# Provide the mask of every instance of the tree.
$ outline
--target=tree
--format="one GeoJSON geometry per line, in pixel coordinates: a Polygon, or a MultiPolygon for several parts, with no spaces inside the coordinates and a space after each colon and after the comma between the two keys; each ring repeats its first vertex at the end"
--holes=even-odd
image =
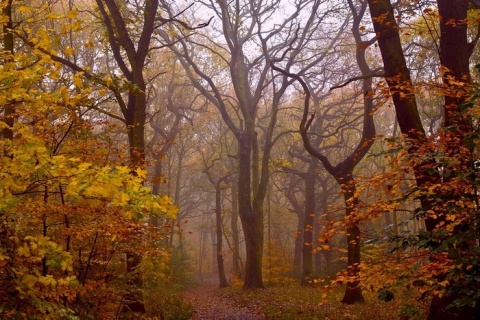
{"type": "Polygon", "coordinates": [[[218,159],[214,159],[211,164],[207,166],[204,172],[206,173],[211,184],[215,186],[215,218],[216,240],[216,259],[217,263],[219,280],[219,284],[220,288],[223,288],[229,286],[226,278],[225,271],[223,255],[223,230],[222,207],[222,183],[227,182],[231,174],[223,176],[215,181],[210,170],[218,159]]]}
{"type": "Polygon", "coordinates": [[[314,222],[316,215],[316,208],[315,210],[316,200],[315,195],[318,164],[318,159],[312,157],[308,162],[308,168],[306,172],[302,174],[305,186],[305,197],[303,215],[302,219],[299,219],[302,223],[300,228],[303,232],[299,236],[302,244],[301,248],[302,256],[302,275],[301,286],[307,286],[311,284],[314,273],[313,257],[314,243],[314,222]]]}
{"type": "MultiPolygon", "coordinates": [[[[171,49],[176,53],[196,88],[217,107],[223,119],[236,138],[238,145],[238,192],[239,214],[244,230],[247,254],[244,284],[245,289],[263,288],[262,271],[263,239],[263,209],[268,183],[269,174],[268,163],[274,142],[275,127],[278,111],[285,93],[291,82],[286,76],[272,76],[269,61],[283,56],[286,70],[292,68],[299,57],[302,48],[317,36],[312,32],[321,22],[314,14],[322,1],[300,1],[292,8],[292,12],[279,25],[269,26],[265,24],[265,19],[275,13],[279,5],[276,1],[254,4],[249,2],[237,3],[215,2],[211,1],[204,4],[221,20],[220,30],[225,40],[225,44],[213,43],[212,39],[206,38],[210,45],[205,45],[203,41],[193,41],[194,37],[186,30],[179,28],[177,36],[162,32],[162,37],[172,44],[171,49]],[[261,143],[256,128],[257,117],[262,106],[270,106],[269,123],[261,143]],[[306,8],[313,14],[306,19],[305,27],[297,28],[297,21],[306,8]],[[205,65],[205,57],[211,57],[213,61],[219,61],[227,70],[213,68],[212,74],[208,69],[219,64],[205,65]],[[257,47],[260,54],[251,56],[250,45],[257,47]],[[222,88],[226,86],[225,79],[231,84],[232,92],[227,92],[222,88]],[[283,52],[285,43],[298,49],[283,52]],[[262,104],[263,95],[271,97],[269,103],[262,104]],[[272,90],[271,95],[266,95],[266,89],[272,90]],[[288,38],[282,40],[282,34],[286,34],[288,38]]],[[[301,68],[303,73],[316,63],[317,57],[311,56],[309,64],[301,68]]],[[[176,16],[172,11],[170,17],[176,16]]]]}
{"type": "MultiPolygon", "coordinates": [[[[2,240],[1,261],[9,261],[6,265],[2,263],[2,273],[14,278],[2,277],[2,287],[12,288],[0,294],[1,317],[30,317],[37,318],[71,316],[108,318],[116,310],[124,292],[122,287],[132,275],[119,266],[123,252],[140,251],[143,243],[138,227],[145,214],[152,213],[174,216],[176,211],[168,198],[152,196],[149,189],[143,185],[146,175],[145,170],[137,169],[135,175],[131,175],[131,169],[114,162],[105,150],[109,146],[102,138],[103,126],[91,111],[96,100],[89,98],[90,90],[78,90],[74,86],[57,88],[56,83],[71,83],[71,77],[68,73],[58,77],[61,67],[45,55],[19,51],[11,58],[22,63],[8,72],[0,72],[2,104],[12,96],[21,101],[16,107],[17,116],[13,128],[2,122],[2,129],[8,128],[13,131],[13,139],[3,139],[0,144],[5,153],[0,159],[0,173],[2,180],[0,192],[2,217],[6,223],[8,238],[2,240]]],[[[154,253],[160,254],[161,248],[154,253]]]]}
{"type": "MultiPolygon", "coordinates": [[[[311,96],[317,104],[320,100],[312,94],[313,90],[309,87],[307,82],[302,79],[299,74],[289,74],[279,68],[277,70],[292,77],[300,82],[306,94],[304,112],[300,127],[300,131],[306,150],[313,156],[320,160],[327,171],[334,177],[341,188],[344,197],[347,220],[346,224],[348,255],[348,274],[346,291],[342,302],[350,304],[364,300],[361,290],[359,279],[360,265],[360,220],[355,216],[359,206],[359,199],[356,190],[356,184],[353,174],[355,168],[367,153],[375,138],[375,127],[373,119],[373,115],[375,108],[372,91],[372,78],[374,74],[366,62],[365,51],[373,42],[372,40],[362,41],[359,26],[366,8],[366,2],[358,10],[350,0],[349,5],[353,15],[353,25],[352,30],[356,44],[356,57],[358,66],[362,74],[360,79],[364,79],[362,88],[363,100],[363,120],[361,137],[353,150],[341,161],[337,164],[333,164],[322,152],[312,145],[309,130],[314,120],[314,114],[309,118],[309,107],[311,96]]],[[[319,116],[314,125],[314,132],[318,131],[323,120],[319,116]]]]}
{"type": "MultiPolygon", "coordinates": [[[[395,108],[397,118],[401,131],[413,146],[418,146],[426,143],[426,138],[419,114],[409,70],[406,64],[396,21],[394,17],[393,8],[390,1],[368,1],[373,23],[374,29],[377,35],[377,39],[383,60],[386,82],[391,89],[391,93],[395,108]]],[[[423,167],[418,166],[414,169],[418,185],[425,185],[432,178],[436,181],[439,179],[432,176],[422,174],[423,167]]],[[[436,223],[427,217],[427,229],[431,229],[436,223]]],[[[416,152],[416,147],[407,149],[412,153],[416,152]]],[[[429,208],[424,198],[424,209],[429,208]]]]}
{"type": "MultiPolygon", "coordinates": [[[[452,230],[452,223],[446,219],[451,213],[448,206],[458,187],[466,190],[466,202],[472,202],[475,197],[471,188],[461,183],[453,186],[451,183],[455,178],[462,182],[460,171],[470,171],[472,155],[465,134],[472,127],[468,118],[462,111],[468,95],[459,85],[470,83],[469,66],[469,58],[478,38],[468,43],[467,30],[469,1],[436,1],[440,17],[440,42],[439,53],[442,70],[444,87],[442,93],[445,99],[444,110],[444,128],[439,145],[427,146],[428,140],[422,127],[415,99],[415,93],[403,53],[398,28],[390,1],[369,1],[369,6],[384,65],[386,78],[394,103],[401,131],[407,138],[407,150],[413,158],[419,153],[425,155],[423,160],[414,162],[413,166],[417,187],[423,191],[420,197],[422,217],[424,217],[428,237],[438,244],[446,244],[457,236],[458,230],[452,230]],[[434,158],[428,155],[439,150],[444,154],[441,174],[436,170],[438,166],[434,158]],[[451,185],[448,190],[441,187],[445,182],[451,185]],[[446,229],[447,235],[442,236],[446,229]]],[[[444,297],[434,294],[428,319],[465,319],[474,317],[472,309],[467,307],[460,310],[454,307],[447,309],[453,302],[464,299],[458,292],[444,297]]],[[[442,246],[434,245],[431,259],[432,263],[439,262],[436,252],[442,246]]],[[[436,278],[439,282],[444,281],[448,271],[436,278]]],[[[473,299],[473,305],[478,301],[478,297],[473,299]]],[[[449,251],[447,246],[442,250],[449,251]]],[[[461,214],[457,214],[461,222],[461,214]]]]}
{"type": "MultiPolygon", "coordinates": [[[[77,110],[76,105],[80,104],[77,117],[82,118],[88,111],[95,110],[125,123],[129,144],[130,163],[133,175],[139,174],[135,167],[145,167],[145,137],[144,128],[146,117],[147,96],[146,83],[143,73],[151,48],[151,36],[157,20],[158,1],[147,1],[144,6],[130,7],[123,11],[115,1],[97,1],[99,13],[105,20],[107,34],[117,66],[113,71],[107,67],[88,65],[90,61],[87,54],[77,57],[75,50],[80,47],[85,52],[93,46],[90,40],[83,42],[82,33],[87,27],[78,19],[85,18],[84,22],[93,20],[84,12],[89,12],[90,3],[78,4],[86,9],[80,14],[71,0],[65,10],[60,10],[62,3],[49,6],[39,6],[38,11],[34,4],[27,6],[19,5],[16,13],[19,21],[8,35],[14,35],[28,46],[22,50],[39,60],[44,60],[52,64],[56,74],[49,75],[45,68],[42,72],[50,77],[51,82],[39,81],[37,90],[53,91],[64,99],[58,102],[66,107],[64,113],[70,116],[69,111],[77,110]],[[132,10],[145,10],[143,29],[138,33],[138,44],[134,45],[137,35],[130,34],[127,25],[129,20],[121,15],[131,13],[132,10]],[[109,89],[116,100],[123,118],[114,111],[109,111],[103,98],[109,89]],[[73,74],[70,79],[59,79],[60,70],[59,63],[69,68],[73,74]],[[125,79],[123,83],[119,79],[117,71],[122,72],[125,79]],[[91,88],[85,88],[84,79],[90,80],[91,88]],[[84,103],[94,97],[99,99],[94,103],[84,103]],[[78,93],[71,93],[68,86],[72,86],[78,93]],[[102,73],[106,68],[111,74],[102,73]],[[75,38],[74,33],[81,36],[75,38]]],[[[57,120],[65,126],[48,123],[52,141],[52,154],[66,151],[61,149],[63,142],[80,121],[63,122],[63,116],[57,116],[62,120],[57,120]]],[[[131,259],[127,259],[128,268],[131,273],[138,274],[139,257],[135,257],[135,252],[126,250],[131,259]]],[[[34,66],[39,61],[32,61],[32,66],[23,66],[30,71],[35,70],[34,66]]],[[[36,114],[32,123],[39,125],[41,117],[36,114]]],[[[137,303],[139,311],[145,311],[141,303],[137,303]]],[[[97,115],[91,117],[99,121],[97,115]]],[[[137,283],[141,279],[137,276],[137,283]]]]}

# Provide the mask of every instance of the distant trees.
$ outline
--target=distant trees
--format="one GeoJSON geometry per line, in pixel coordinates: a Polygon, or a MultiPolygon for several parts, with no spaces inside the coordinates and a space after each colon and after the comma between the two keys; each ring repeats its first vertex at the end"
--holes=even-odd
{"type": "MultiPolygon", "coordinates": [[[[288,70],[298,65],[304,73],[313,66],[319,58],[312,54],[302,66],[298,64],[302,50],[319,36],[315,31],[321,24],[324,16],[318,20],[315,14],[322,1],[301,1],[295,4],[278,25],[268,25],[266,19],[279,10],[280,3],[275,1],[254,3],[245,2],[232,4],[211,1],[205,4],[220,21],[220,25],[212,25],[223,33],[224,43],[215,42],[209,37],[201,39],[190,35],[188,30],[178,28],[175,33],[160,32],[163,38],[172,44],[170,48],[176,53],[197,89],[217,107],[223,119],[237,140],[238,146],[238,195],[239,213],[245,236],[247,257],[245,267],[244,289],[264,287],[262,278],[263,232],[264,224],[263,220],[264,204],[269,178],[269,166],[270,154],[276,139],[276,122],[283,100],[292,80],[284,76],[271,74],[270,61],[282,61],[283,66],[288,70]],[[263,136],[256,131],[257,118],[265,115],[269,119],[263,136]],[[300,18],[304,18],[305,26],[297,24],[300,18]],[[303,12],[310,12],[309,17],[301,17],[303,12]],[[208,59],[213,62],[207,65],[204,59],[208,59]],[[260,111],[267,107],[270,111],[260,111]]],[[[174,17],[176,13],[170,11],[170,17],[174,17]]]]}
{"type": "MultiPolygon", "coordinates": [[[[306,94],[303,115],[300,125],[300,131],[306,150],[321,162],[326,171],[334,177],[340,186],[344,197],[347,219],[346,223],[348,258],[348,266],[347,287],[345,295],[342,301],[349,304],[364,300],[362,294],[359,280],[360,264],[360,220],[355,216],[359,206],[359,200],[356,188],[356,184],[353,174],[354,169],[366,155],[375,138],[375,128],[373,117],[375,110],[375,105],[373,100],[372,79],[375,75],[373,70],[368,66],[365,51],[373,43],[373,39],[363,40],[359,27],[366,9],[366,3],[361,4],[359,8],[350,0],[349,6],[353,16],[353,23],[352,32],[355,40],[357,65],[361,72],[359,79],[363,79],[362,93],[363,99],[363,110],[359,113],[363,118],[361,134],[356,144],[343,159],[334,164],[318,147],[318,143],[323,143],[323,134],[318,132],[325,132],[326,119],[328,111],[319,110],[319,116],[314,120],[315,114],[310,115],[310,98],[315,103],[318,109],[321,99],[316,95],[320,93],[309,85],[309,80],[304,81],[299,74],[289,74],[292,78],[300,82],[306,94]]],[[[350,143],[348,135],[344,131],[353,130],[352,125],[356,122],[349,119],[356,116],[348,114],[346,118],[349,124],[340,123],[336,129],[336,142],[329,146],[330,149],[338,145],[347,150],[350,143]]],[[[313,220],[305,219],[309,224],[313,225],[313,220]]],[[[284,70],[277,70],[288,75],[284,70]]],[[[355,99],[351,104],[356,104],[355,99]]]]}

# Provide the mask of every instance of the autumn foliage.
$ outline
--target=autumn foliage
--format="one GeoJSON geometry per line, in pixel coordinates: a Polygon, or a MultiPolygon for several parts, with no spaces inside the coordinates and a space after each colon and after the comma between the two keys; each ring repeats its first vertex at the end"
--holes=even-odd
{"type": "Polygon", "coordinates": [[[122,165],[123,156],[106,137],[105,132],[113,127],[107,120],[90,112],[97,95],[90,89],[83,89],[77,76],[62,72],[59,64],[37,51],[32,53],[20,52],[12,56],[7,51],[1,58],[4,62],[0,75],[0,105],[14,108],[14,123],[11,127],[5,119],[0,124],[6,138],[11,131],[13,138],[0,139],[0,243],[1,290],[0,297],[0,318],[30,318],[53,319],[78,317],[103,319],[114,317],[120,310],[125,296],[131,288],[131,280],[139,273],[146,278],[154,273],[164,274],[169,255],[162,245],[165,232],[161,228],[144,224],[151,217],[175,218],[177,210],[168,196],[154,196],[146,185],[146,171],[141,168],[133,168],[122,165]],[[126,269],[128,252],[150,258],[132,271],[126,269]]]}

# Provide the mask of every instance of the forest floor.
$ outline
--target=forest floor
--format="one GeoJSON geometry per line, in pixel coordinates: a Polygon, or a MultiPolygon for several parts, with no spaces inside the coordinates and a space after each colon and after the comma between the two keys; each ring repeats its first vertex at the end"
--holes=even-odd
{"type": "Polygon", "coordinates": [[[389,319],[424,319],[427,303],[420,303],[408,297],[396,296],[394,300],[389,302],[379,301],[376,294],[364,292],[366,302],[353,305],[345,305],[340,302],[344,291],[344,287],[338,287],[326,290],[321,288],[303,287],[296,285],[285,285],[270,287],[264,290],[244,291],[237,286],[219,290],[217,278],[208,278],[195,287],[184,290],[182,294],[183,299],[192,306],[194,312],[191,320],[261,320],[265,319],[284,320],[310,320],[319,319],[326,320],[389,319]]]}
{"type": "Polygon", "coordinates": [[[236,299],[232,299],[232,296],[225,290],[219,289],[218,278],[212,277],[203,280],[198,286],[184,290],[182,294],[183,299],[192,306],[194,313],[190,320],[260,320],[265,319],[257,309],[255,305],[248,305],[236,299]]]}

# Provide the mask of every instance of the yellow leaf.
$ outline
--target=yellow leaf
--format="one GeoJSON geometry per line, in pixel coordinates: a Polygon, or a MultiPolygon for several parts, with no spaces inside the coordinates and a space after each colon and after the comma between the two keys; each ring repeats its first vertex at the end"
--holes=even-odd
{"type": "Polygon", "coordinates": [[[27,14],[31,12],[32,10],[32,8],[27,6],[22,6],[24,5],[20,6],[16,9],[16,10],[21,13],[27,13],[27,14]]]}
{"type": "Polygon", "coordinates": [[[78,10],[75,9],[70,11],[66,14],[66,17],[70,19],[74,19],[76,18],[78,14],[78,10]]]}
{"type": "Polygon", "coordinates": [[[61,270],[64,271],[71,271],[73,270],[71,265],[68,260],[63,260],[61,263],[61,270]]]}
{"type": "Polygon", "coordinates": [[[118,197],[118,205],[122,206],[128,204],[129,199],[130,201],[130,197],[129,195],[125,193],[121,193],[118,197]]]}
{"type": "Polygon", "coordinates": [[[48,276],[43,276],[39,277],[38,281],[46,286],[52,286],[52,287],[56,286],[57,281],[54,279],[52,275],[46,275],[48,276]]]}
{"type": "Polygon", "coordinates": [[[127,174],[131,171],[130,170],[128,167],[124,166],[116,166],[115,169],[121,174],[127,174]]]}
{"type": "Polygon", "coordinates": [[[37,281],[37,277],[36,277],[32,275],[26,274],[28,275],[23,276],[22,281],[22,283],[26,285],[29,288],[33,288],[37,281]]]}
{"type": "Polygon", "coordinates": [[[78,166],[78,170],[80,171],[84,171],[88,169],[90,166],[91,168],[91,164],[89,163],[82,163],[78,166]]]}
{"type": "Polygon", "coordinates": [[[30,257],[31,255],[30,251],[27,245],[25,243],[23,246],[18,248],[17,251],[17,253],[19,256],[30,257]]]}
{"type": "Polygon", "coordinates": [[[146,179],[147,171],[141,168],[137,168],[135,171],[138,177],[144,179],[146,179]]]}
{"type": "Polygon", "coordinates": [[[80,89],[84,86],[82,78],[81,78],[83,73],[82,72],[78,72],[80,73],[76,73],[73,77],[73,79],[72,81],[75,86],[80,89]]]}
{"type": "Polygon", "coordinates": [[[67,56],[73,55],[74,53],[74,49],[72,47],[68,47],[64,50],[64,54],[67,56]]]}
{"type": "Polygon", "coordinates": [[[109,76],[108,75],[105,79],[105,83],[106,87],[110,88],[112,86],[113,82],[112,78],[109,76]]]}
{"type": "Polygon", "coordinates": [[[171,205],[166,212],[167,217],[169,217],[171,219],[175,219],[177,216],[179,211],[177,206],[173,205],[171,205]]]}
{"type": "Polygon", "coordinates": [[[131,210],[124,210],[122,213],[123,217],[127,218],[128,219],[132,219],[135,215],[135,213],[131,210]]]}

